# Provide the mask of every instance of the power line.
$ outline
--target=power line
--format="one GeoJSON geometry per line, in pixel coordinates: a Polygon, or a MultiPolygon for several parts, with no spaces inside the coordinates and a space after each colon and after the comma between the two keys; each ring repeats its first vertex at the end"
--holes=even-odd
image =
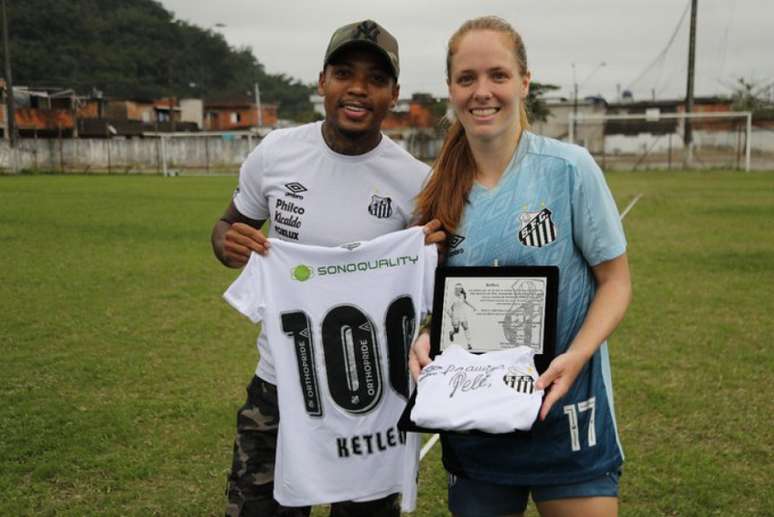
{"type": "Polygon", "coordinates": [[[719,63],[719,70],[718,77],[723,77],[723,72],[725,68],[728,44],[729,31],[734,18],[736,7],[736,0],[733,0],[730,4],[730,13],[727,17],[727,22],[721,41],[722,47],[721,47],[719,63]]]}
{"type": "MultiPolygon", "coordinates": [[[[691,0],[691,16],[688,59],[688,68],[685,109],[685,113],[689,114],[692,112],[694,103],[694,94],[695,50],[697,16],[698,0],[691,0]]],[[[692,124],[690,118],[686,118],[684,125],[684,136],[683,141],[688,151],[686,160],[686,164],[690,165],[693,147],[692,138],[692,124]]]]}
{"type": "Polygon", "coordinates": [[[638,75],[636,79],[631,82],[627,89],[629,90],[633,90],[634,86],[639,82],[657,66],[662,66],[667,54],[675,40],[690,9],[691,5],[691,0],[688,1],[685,7],[674,30],[665,47],[647,67],[638,75]]]}

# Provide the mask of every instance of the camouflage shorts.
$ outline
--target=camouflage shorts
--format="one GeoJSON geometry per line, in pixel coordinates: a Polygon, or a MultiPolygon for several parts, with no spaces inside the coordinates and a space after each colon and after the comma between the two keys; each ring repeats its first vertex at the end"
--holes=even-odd
{"type": "MultiPolygon", "coordinates": [[[[232,468],[228,479],[226,517],[304,517],[310,514],[310,507],[292,508],[280,506],[273,498],[273,478],[279,416],[276,386],[255,376],[247,388],[247,400],[237,413],[237,431],[234,444],[232,468]]],[[[398,493],[380,499],[361,503],[349,502],[332,503],[330,517],[398,517],[400,514],[398,493]]]]}

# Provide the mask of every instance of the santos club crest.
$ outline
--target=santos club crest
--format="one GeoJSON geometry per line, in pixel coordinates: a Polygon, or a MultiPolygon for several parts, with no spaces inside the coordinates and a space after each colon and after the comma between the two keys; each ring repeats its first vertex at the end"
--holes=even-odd
{"type": "Polygon", "coordinates": [[[530,247],[542,247],[554,241],[557,235],[556,227],[552,219],[552,213],[547,207],[538,212],[524,212],[519,216],[520,222],[520,229],[518,232],[518,240],[524,245],[530,247]]]}
{"type": "Polygon", "coordinates": [[[369,214],[378,218],[389,218],[392,214],[391,197],[383,197],[373,194],[368,207],[369,214]]]}
{"type": "Polygon", "coordinates": [[[534,382],[532,377],[528,375],[523,376],[507,375],[503,378],[506,385],[518,392],[526,394],[532,394],[534,391],[534,382]]]}

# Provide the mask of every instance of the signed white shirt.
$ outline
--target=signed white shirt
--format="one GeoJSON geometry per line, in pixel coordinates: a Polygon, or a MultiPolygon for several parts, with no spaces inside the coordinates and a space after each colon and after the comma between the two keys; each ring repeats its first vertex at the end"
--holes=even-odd
{"type": "Polygon", "coordinates": [[[478,430],[490,433],[505,433],[517,430],[530,430],[537,416],[542,400],[543,390],[538,390],[533,386],[538,377],[533,358],[534,352],[531,348],[524,346],[481,354],[472,354],[453,344],[423,369],[418,381],[416,402],[411,414],[412,421],[421,427],[454,431],[478,430]]]}

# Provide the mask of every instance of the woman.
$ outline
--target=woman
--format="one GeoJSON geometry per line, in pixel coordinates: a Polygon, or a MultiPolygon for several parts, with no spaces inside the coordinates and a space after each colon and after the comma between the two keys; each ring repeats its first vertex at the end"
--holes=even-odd
{"type": "MultiPolygon", "coordinates": [[[[525,107],[530,81],[525,49],[519,34],[505,21],[493,16],[466,21],[450,39],[447,56],[447,78],[450,100],[456,116],[427,185],[418,198],[417,211],[421,221],[438,218],[454,240],[461,243],[449,254],[447,265],[543,265],[558,265],[560,276],[556,355],[536,386],[548,390],[532,432],[517,436],[445,436],[442,441],[444,465],[449,472],[449,509],[457,516],[521,515],[530,493],[542,516],[617,514],[618,478],[623,457],[616,431],[606,340],[620,322],[632,297],[625,239],[615,204],[599,168],[585,149],[529,133],[525,107]]],[[[410,365],[415,378],[428,361],[429,337],[423,333],[412,346],[410,365]]]]}

